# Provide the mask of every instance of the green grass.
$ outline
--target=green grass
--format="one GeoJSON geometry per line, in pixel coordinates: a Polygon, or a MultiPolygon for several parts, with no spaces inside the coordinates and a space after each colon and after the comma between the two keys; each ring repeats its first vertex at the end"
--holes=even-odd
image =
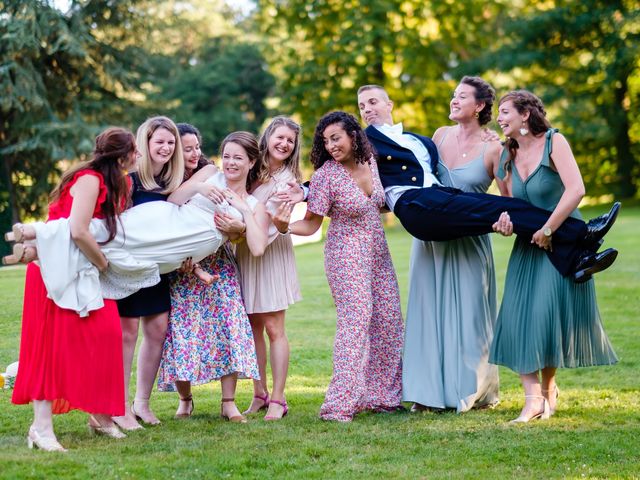
{"type": "MultiPolygon", "coordinates": [[[[638,328],[640,309],[640,207],[625,207],[613,231],[607,237],[607,246],[616,246],[621,253],[614,267],[596,276],[599,304],[605,326],[621,361],[616,366],[559,371],[558,380],[562,391],[557,414],[549,421],[511,427],[506,422],[518,414],[523,398],[516,374],[501,368],[501,403],[495,410],[438,414],[359,415],[350,425],[321,422],[317,416],[331,372],[331,353],[335,324],[335,313],[323,270],[321,244],[297,247],[296,254],[305,300],[288,311],[287,322],[292,351],[287,396],[292,410],[283,422],[266,424],[257,416],[245,425],[230,424],[219,419],[219,383],[195,388],[195,417],[186,421],[173,420],[177,399],[176,394],[153,392],[152,406],[164,424],[132,433],[123,441],[91,437],[85,426],[87,416],[77,411],[54,419],[60,441],[72,451],[65,455],[28,451],[24,440],[31,418],[31,407],[11,405],[9,390],[0,390],[0,478],[185,478],[471,478],[638,478],[640,467],[640,344],[638,328]]],[[[0,369],[18,357],[23,268],[2,268],[0,278],[0,369]]],[[[398,227],[390,227],[387,233],[405,302],[411,237],[398,227]]],[[[512,240],[494,237],[494,245],[500,290],[512,240]]],[[[252,393],[249,381],[242,381],[237,396],[240,408],[248,405],[252,393]]],[[[586,218],[603,212],[599,209],[584,210],[586,218]]]]}

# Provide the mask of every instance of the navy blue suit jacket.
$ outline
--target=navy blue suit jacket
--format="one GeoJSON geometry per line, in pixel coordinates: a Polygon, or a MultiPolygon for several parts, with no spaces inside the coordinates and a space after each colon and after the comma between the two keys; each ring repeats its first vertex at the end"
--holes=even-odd
{"type": "MultiPolygon", "coordinates": [[[[364,131],[377,152],[377,161],[381,182],[384,187],[399,185],[424,185],[424,171],[412,151],[399,145],[373,126],[368,126],[364,131]]],[[[427,149],[430,156],[431,170],[433,174],[437,175],[438,155],[436,146],[430,138],[410,132],[404,132],[412,135],[421,141],[427,149]]]]}

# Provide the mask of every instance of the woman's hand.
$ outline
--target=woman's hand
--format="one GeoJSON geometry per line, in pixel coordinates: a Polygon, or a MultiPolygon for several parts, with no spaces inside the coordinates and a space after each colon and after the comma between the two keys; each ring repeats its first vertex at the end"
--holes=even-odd
{"type": "Polygon", "coordinates": [[[544,228],[542,228],[534,233],[534,234],[530,243],[535,244],[540,248],[547,250],[552,251],[552,237],[544,235],[544,228]]]}
{"type": "Polygon", "coordinates": [[[202,182],[198,188],[198,193],[199,193],[215,204],[221,204],[225,199],[225,195],[223,191],[217,187],[213,185],[202,182]]]}
{"type": "Polygon", "coordinates": [[[225,189],[223,192],[224,196],[224,199],[226,199],[230,205],[237,209],[243,216],[247,214],[252,214],[252,211],[246,201],[235,192],[229,189],[225,189]]]}
{"type": "Polygon", "coordinates": [[[241,234],[245,233],[246,229],[246,225],[243,221],[225,213],[217,213],[215,216],[215,223],[218,229],[225,233],[230,234],[241,234]]]}
{"type": "Polygon", "coordinates": [[[513,224],[510,219],[508,212],[503,212],[500,216],[497,222],[492,225],[494,232],[498,233],[504,236],[511,236],[513,233],[513,224]]]}
{"type": "Polygon", "coordinates": [[[289,202],[294,204],[300,202],[304,200],[304,191],[298,183],[294,182],[287,182],[289,189],[281,191],[276,194],[276,198],[282,202],[289,202]]]}
{"type": "Polygon", "coordinates": [[[293,208],[293,204],[289,202],[285,201],[279,205],[278,209],[271,217],[273,223],[276,227],[279,232],[285,234],[288,230],[292,212],[293,208]]]}

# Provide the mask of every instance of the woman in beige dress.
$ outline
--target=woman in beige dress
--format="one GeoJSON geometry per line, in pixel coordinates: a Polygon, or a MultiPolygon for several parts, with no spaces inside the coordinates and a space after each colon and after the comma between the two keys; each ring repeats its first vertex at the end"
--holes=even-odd
{"type": "MultiPolygon", "coordinates": [[[[291,237],[288,230],[280,233],[272,222],[269,227],[269,244],[262,258],[252,256],[244,242],[239,244],[236,252],[241,274],[244,300],[253,331],[261,380],[254,380],[254,399],[244,414],[249,414],[268,409],[265,420],[279,420],[285,415],[287,408],[284,392],[289,362],[289,344],[285,329],[285,313],[289,305],[301,300],[291,237]],[[269,337],[269,355],[273,382],[270,396],[266,378],[267,349],[264,332],[269,337]]],[[[288,183],[298,181],[300,177],[299,167],[300,127],[288,117],[278,116],[273,119],[264,132],[260,140],[262,170],[254,180],[251,194],[267,206],[268,212],[273,216],[282,205],[276,194],[289,188],[288,183]]]]}

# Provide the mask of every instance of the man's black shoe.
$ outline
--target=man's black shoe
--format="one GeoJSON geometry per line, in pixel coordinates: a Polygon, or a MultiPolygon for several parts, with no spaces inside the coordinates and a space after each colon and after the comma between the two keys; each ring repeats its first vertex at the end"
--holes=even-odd
{"type": "Polygon", "coordinates": [[[619,252],[613,248],[609,248],[600,253],[596,253],[584,256],[579,261],[574,274],[574,281],[577,283],[583,283],[591,279],[592,275],[598,272],[605,270],[613,264],[619,252]]]}
{"type": "Polygon", "coordinates": [[[584,240],[584,245],[595,252],[601,244],[603,238],[615,222],[621,205],[620,202],[615,202],[609,212],[605,214],[590,220],[587,223],[587,233],[584,240]]]}

